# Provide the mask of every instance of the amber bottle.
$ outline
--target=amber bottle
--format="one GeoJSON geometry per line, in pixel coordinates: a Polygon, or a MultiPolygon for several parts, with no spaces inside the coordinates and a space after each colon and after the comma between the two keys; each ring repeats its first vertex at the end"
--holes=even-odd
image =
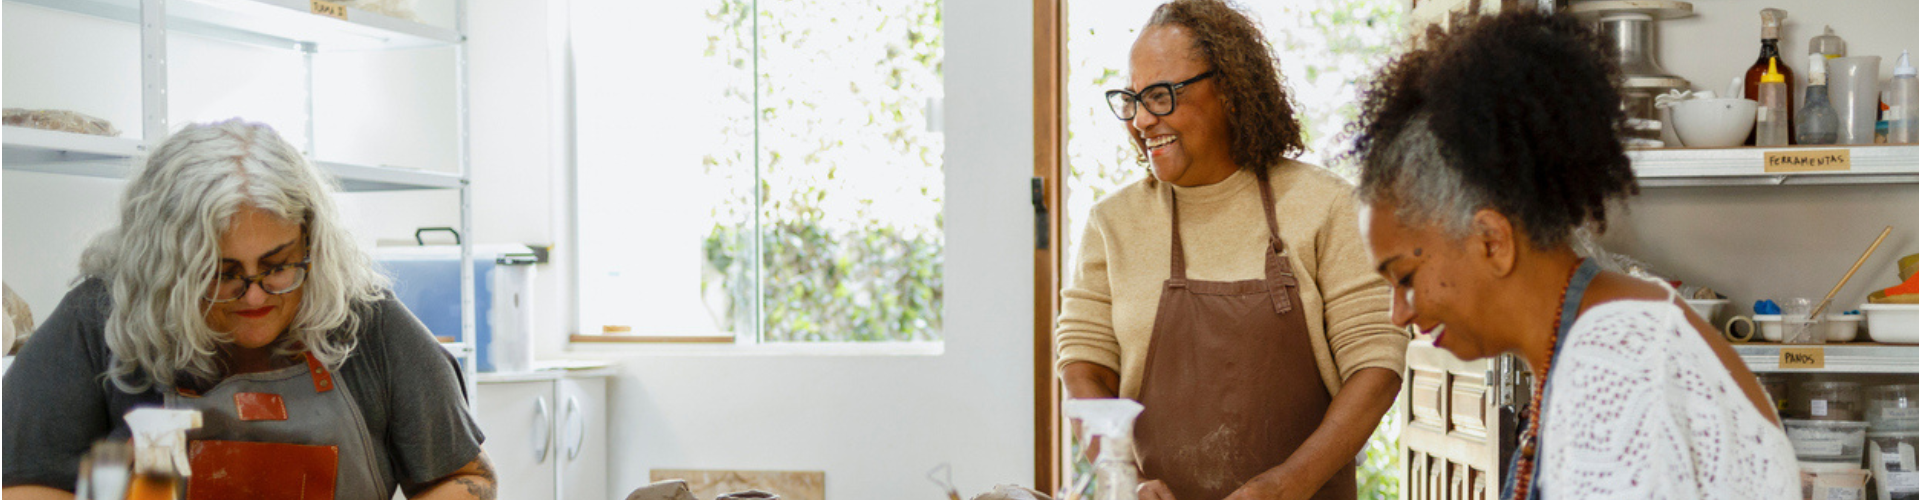
{"type": "MultiPolygon", "coordinates": [[[[1779,28],[1788,15],[1784,10],[1769,8],[1761,10],[1762,26],[1761,48],[1758,59],[1746,72],[1744,82],[1744,98],[1757,100],[1759,87],[1762,79],[1769,69],[1769,61],[1780,57],[1779,42],[1779,28]]],[[[1794,137],[1796,106],[1794,96],[1788,91],[1786,105],[1789,115],[1787,121],[1789,129],[1787,137],[1794,137]]],[[[1783,57],[1777,69],[1791,88],[1795,80],[1793,72],[1784,62],[1783,57]]],[[[1744,143],[1750,146],[1755,144],[1756,133],[1751,133],[1744,143]]]]}

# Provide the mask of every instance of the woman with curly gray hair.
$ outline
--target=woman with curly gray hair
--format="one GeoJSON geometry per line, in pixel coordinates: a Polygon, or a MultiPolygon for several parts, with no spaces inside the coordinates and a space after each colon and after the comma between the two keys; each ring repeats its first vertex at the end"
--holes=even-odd
{"type": "Polygon", "coordinates": [[[1504,499],[1792,499],[1802,497],[1795,454],[1768,397],[1732,347],[1668,285],[1605,270],[1576,252],[1571,240],[1581,226],[1605,229],[1609,206],[1639,191],[1620,139],[1619,73],[1598,34],[1573,15],[1520,11],[1479,18],[1461,30],[1431,34],[1422,47],[1396,57],[1374,80],[1363,101],[1354,152],[1361,160],[1360,200],[1367,207],[1362,220],[1377,271],[1393,285],[1392,320],[1430,337],[1431,344],[1467,361],[1514,353],[1529,365],[1533,385],[1502,491],[1504,499]]]}
{"type": "Polygon", "coordinates": [[[81,279],[26,345],[5,378],[5,406],[18,410],[5,413],[4,494],[9,498],[71,498],[81,455],[98,439],[125,439],[130,433],[123,416],[137,406],[200,410],[205,425],[188,436],[195,442],[193,489],[211,493],[226,491],[276,498],[336,496],[346,498],[387,498],[400,488],[415,498],[492,498],[494,475],[480,448],[481,434],[464,404],[456,362],[388,291],[387,280],[350,238],[328,192],[333,183],[269,127],[237,120],[188,126],[157,146],[122,198],[118,226],[97,238],[81,257],[81,279]],[[308,487],[247,473],[273,471],[282,478],[289,468],[303,468],[308,487]]]}

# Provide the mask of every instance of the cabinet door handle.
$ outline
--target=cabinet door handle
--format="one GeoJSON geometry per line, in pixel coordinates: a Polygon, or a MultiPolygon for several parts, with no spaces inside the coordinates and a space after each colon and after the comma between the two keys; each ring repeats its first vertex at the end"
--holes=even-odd
{"type": "Polygon", "coordinates": [[[544,397],[536,399],[535,412],[536,420],[532,430],[532,438],[535,457],[535,464],[544,464],[552,443],[552,416],[547,402],[544,397]]]}
{"type": "Polygon", "coordinates": [[[564,410],[566,430],[563,435],[567,442],[567,457],[569,461],[577,459],[583,447],[585,428],[584,415],[580,410],[580,406],[576,397],[568,396],[564,410]]]}

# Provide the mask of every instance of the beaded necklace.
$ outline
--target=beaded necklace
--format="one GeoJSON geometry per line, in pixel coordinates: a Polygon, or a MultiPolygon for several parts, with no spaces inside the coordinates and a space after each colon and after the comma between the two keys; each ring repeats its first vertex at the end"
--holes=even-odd
{"type": "Polygon", "coordinates": [[[1553,352],[1557,346],[1560,326],[1565,310],[1566,297],[1575,276],[1580,268],[1578,262],[1571,271],[1560,293],[1560,299],[1556,303],[1563,305],[1557,309],[1548,341],[1548,352],[1540,371],[1542,375],[1533,383],[1529,405],[1526,411],[1528,426],[1520,437],[1521,455],[1515,471],[1515,480],[1512,500],[1526,500],[1531,490],[1540,425],[1539,415],[1546,379],[1550,371],[1553,352]]]}

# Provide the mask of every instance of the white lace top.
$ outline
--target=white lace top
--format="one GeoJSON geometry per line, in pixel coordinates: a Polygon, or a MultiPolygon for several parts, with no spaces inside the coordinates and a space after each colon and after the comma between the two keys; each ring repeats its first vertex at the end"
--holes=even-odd
{"type": "Polygon", "coordinates": [[[1796,456],[1783,430],[1771,423],[1743,392],[1678,306],[1670,302],[1623,300],[1597,305],[1578,318],[1559,350],[1543,414],[1541,472],[1545,499],[1800,499],[1801,491],[1796,456]]]}

